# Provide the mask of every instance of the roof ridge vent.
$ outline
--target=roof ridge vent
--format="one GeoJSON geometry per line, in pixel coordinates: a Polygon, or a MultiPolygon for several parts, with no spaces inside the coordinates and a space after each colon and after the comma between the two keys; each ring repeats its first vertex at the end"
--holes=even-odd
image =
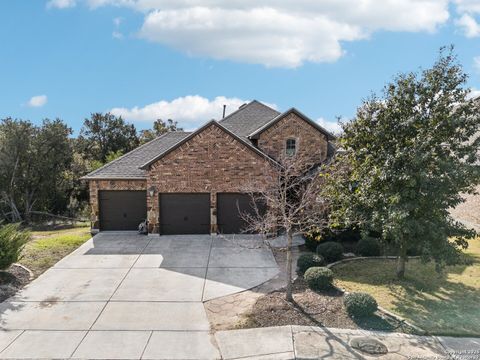
{"type": "Polygon", "coordinates": [[[248,103],[245,103],[240,106],[239,105],[239,109],[241,109],[248,105],[248,103]]]}

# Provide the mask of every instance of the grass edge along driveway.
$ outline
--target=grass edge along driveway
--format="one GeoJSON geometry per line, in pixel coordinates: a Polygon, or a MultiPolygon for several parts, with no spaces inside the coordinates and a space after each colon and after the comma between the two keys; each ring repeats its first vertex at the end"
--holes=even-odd
{"type": "Polygon", "coordinates": [[[80,224],[72,228],[57,230],[32,231],[32,239],[26,245],[22,252],[19,263],[30,269],[34,274],[37,277],[57,262],[77,248],[91,237],[89,224],[80,224]]]}
{"type": "Polygon", "coordinates": [[[437,273],[432,263],[422,264],[419,259],[411,259],[407,264],[406,276],[404,280],[397,280],[395,274],[396,260],[380,259],[371,259],[361,260],[340,264],[333,268],[337,285],[350,292],[357,291],[366,292],[374,296],[380,306],[399,315],[433,335],[468,336],[480,336],[480,237],[470,241],[466,254],[472,261],[472,265],[458,265],[446,267],[442,273],[437,273]]]}

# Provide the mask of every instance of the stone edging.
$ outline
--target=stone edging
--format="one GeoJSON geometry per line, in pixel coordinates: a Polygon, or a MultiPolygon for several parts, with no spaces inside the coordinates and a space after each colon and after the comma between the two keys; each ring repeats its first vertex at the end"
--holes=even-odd
{"type": "Polygon", "coordinates": [[[34,275],[32,271],[23,265],[18,263],[14,263],[11,265],[19,267],[23,269],[29,273],[29,281],[33,280],[34,279],[34,275]]]}
{"type": "MultiPolygon", "coordinates": [[[[421,334],[425,335],[429,334],[425,330],[411,323],[404,318],[398,315],[391,312],[380,306],[378,306],[378,310],[390,317],[396,320],[405,324],[421,334]]],[[[339,260],[339,261],[326,265],[327,268],[331,268],[337,265],[341,264],[359,260],[374,259],[384,259],[395,260],[398,258],[395,256],[374,256],[372,257],[357,257],[339,260]]],[[[343,294],[348,294],[348,291],[335,285],[332,286],[343,294]]],[[[420,258],[420,256],[410,256],[411,259],[420,258]]]]}

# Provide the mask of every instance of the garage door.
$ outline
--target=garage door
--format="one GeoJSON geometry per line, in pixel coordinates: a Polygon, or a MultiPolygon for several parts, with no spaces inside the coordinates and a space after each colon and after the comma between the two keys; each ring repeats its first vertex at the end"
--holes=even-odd
{"type": "Polygon", "coordinates": [[[139,223],[146,219],[147,215],[147,208],[146,191],[99,191],[100,223],[100,230],[106,231],[113,230],[137,230],[139,223]]]}
{"type": "MultiPolygon", "coordinates": [[[[245,221],[241,218],[241,213],[249,213],[254,214],[254,210],[251,202],[251,198],[248,194],[234,193],[217,193],[217,220],[219,232],[226,234],[236,234],[244,232],[246,225],[245,221]]],[[[260,206],[260,210],[264,212],[264,208],[260,206]]]]}
{"type": "Polygon", "coordinates": [[[162,193],[160,196],[160,234],[210,234],[210,193],[197,193],[193,194],[179,193],[162,193]]]}

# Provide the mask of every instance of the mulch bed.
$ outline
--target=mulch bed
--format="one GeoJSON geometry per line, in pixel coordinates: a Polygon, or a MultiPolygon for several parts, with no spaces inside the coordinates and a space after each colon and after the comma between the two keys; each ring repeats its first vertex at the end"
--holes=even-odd
{"type": "Polygon", "coordinates": [[[293,295],[295,303],[291,304],[285,300],[285,290],[274,291],[258,299],[251,311],[238,327],[245,328],[278,326],[289,325],[322,326],[336,328],[359,329],[375,330],[414,333],[414,330],[395,320],[380,314],[364,319],[360,319],[354,320],[347,314],[343,305],[343,293],[334,289],[320,293],[311,291],[300,276],[294,283],[293,288],[293,295]]]}
{"type": "Polygon", "coordinates": [[[0,271],[0,302],[2,302],[8,298],[12,296],[20,289],[30,282],[30,273],[22,267],[13,264],[10,268],[4,271],[0,271]]]}

